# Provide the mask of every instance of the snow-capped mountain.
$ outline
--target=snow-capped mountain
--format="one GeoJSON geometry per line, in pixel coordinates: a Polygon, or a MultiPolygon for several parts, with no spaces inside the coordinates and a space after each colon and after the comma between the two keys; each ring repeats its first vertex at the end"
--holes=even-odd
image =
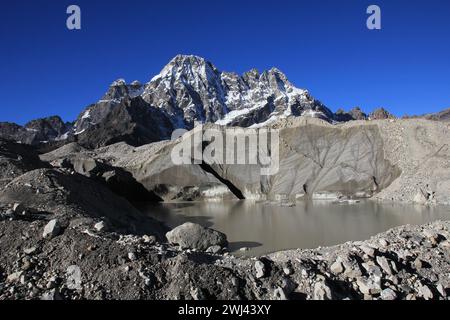
{"type": "MultiPolygon", "coordinates": [[[[163,69],[146,84],[135,81],[128,84],[123,78],[113,82],[99,101],[87,107],[72,124],[64,124],[60,118],[54,117],[32,121],[24,127],[8,123],[0,123],[0,137],[32,144],[48,142],[60,145],[68,142],[77,141],[89,147],[96,147],[120,141],[126,141],[131,144],[138,145],[170,138],[172,131],[179,128],[192,129],[196,122],[245,127],[259,127],[268,125],[280,119],[290,117],[317,117],[329,122],[337,122],[369,118],[358,108],[352,110],[348,113],[341,111],[334,114],[320,102],[312,97],[307,90],[296,88],[279,69],[273,68],[261,73],[254,69],[239,75],[235,73],[220,71],[210,62],[200,57],[191,55],[177,55],[163,69]]],[[[379,111],[377,117],[389,114],[379,111]]]]}
{"type": "Polygon", "coordinates": [[[331,122],[334,118],[333,113],[321,103],[310,96],[306,90],[300,89],[291,84],[282,72],[274,68],[263,73],[253,70],[245,73],[241,76],[235,73],[221,72],[211,63],[200,57],[183,55],[178,55],[167,64],[158,75],[154,76],[148,84],[142,85],[136,81],[128,84],[122,79],[113,82],[105,95],[98,103],[87,108],[79,117],[75,124],[76,134],[101,121],[124,98],[135,98],[140,97],[151,106],[155,107],[163,112],[170,120],[174,128],[182,128],[191,129],[196,121],[204,123],[210,122],[224,125],[248,127],[264,125],[283,117],[294,116],[306,116],[319,117],[331,122]]]}

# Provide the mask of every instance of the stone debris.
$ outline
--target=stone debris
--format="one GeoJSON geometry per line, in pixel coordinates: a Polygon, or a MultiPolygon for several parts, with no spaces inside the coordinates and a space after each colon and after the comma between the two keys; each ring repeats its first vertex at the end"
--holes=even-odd
{"type": "Polygon", "coordinates": [[[426,300],[430,300],[433,299],[434,296],[432,292],[428,286],[426,285],[420,285],[418,292],[419,296],[426,300]]]}
{"type": "Polygon", "coordinates": [[[78,290],[82,289],[81,274],[81,269],[76,265],[72,265],[67,268],[66,275],[67,278],[66,282],[67,288],[74,290],[78,290]]]}
{"type": "Polygon", "coordinates": [[[381,297],[380,295],[381,300],[395,300],[397,299],[397,295],[395,291],[389,288],[386,288],[388,289],[384,289],[381,293],[381,297]]]}
{"type": "Polygon", "coordinates": [[[330,268],[331,272],[335,274],[340,274],[344,272],[344,268],[343,264],[339,261],[337,261],[333,263],[330,268]]]}
{"type": "Polygon", "coordinates": [[[255,275],[257,279],[263,278],[265,275],[266,269],[265,265],[262,261],[258,260],[257,260],[254,265],[256,272],[256,274],[255,275]]]}
{"type": "Polygon", "coordinates": [[[217,245],[209,247],[206,251],[208,253],[217,254],[222,251],[222,247],[217,245]]]}
{"type": "Polygon", "coordinates": [[[45,227],[43,233],[43,238],[48,238],[50,239],[56,236],[58,236],[61,230],[61,227],[58,220],[56,219],[52,219],[45,227]]]}
{"type": "Polygon", "coordinates": [[[321,281],[314,283],[313,300],[331,300],[332,298],[331,288],[321,281]]]}
{"type": "Polygon", "coordinates": [[[387,257],[381,256],[377,256],[376,259],[377,264],[382,268],[385,273],[389,275],[393,275],[393,272],[391,266],[386,258],[387,257]]]}
{"type": "Polygon", "coordinates": [[[95,230],[99,232],[106,231],[107,229],[107,225],[105,221],[101,221],[97,223],[94,226],[95,230]]]}

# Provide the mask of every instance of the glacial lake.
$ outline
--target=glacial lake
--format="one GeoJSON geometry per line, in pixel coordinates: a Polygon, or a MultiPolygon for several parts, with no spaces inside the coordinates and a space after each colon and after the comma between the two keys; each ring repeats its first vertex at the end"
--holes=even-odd
{"type": "Polygon", "coordinates": [[[363,201],[355,204],[341,203],[334,203],[330,201],[299,202],[293,207],[286,207],[276,203],[266,202],[238,201],[236,202],[197,202],[167,203],[155,205],[146,205],[142,210],[154,218],[165,223],[168,227],[173,228],[186,222],[192,222],[221,231],[227,235],[230,245],[228,249],[238,255],[257,256],[281,250],[304,248],[313,248],[336,245],[351,241],[366,240],[375,235],[395,227],[408,224],[418,225],[438,220],[450,220],[450,207],[446,206],[427,207],[415,205],[392,203],[380,203],[372,201],[363,201]],[[239,250],[246,246],[249,250],[245,252],[239,250]]]}

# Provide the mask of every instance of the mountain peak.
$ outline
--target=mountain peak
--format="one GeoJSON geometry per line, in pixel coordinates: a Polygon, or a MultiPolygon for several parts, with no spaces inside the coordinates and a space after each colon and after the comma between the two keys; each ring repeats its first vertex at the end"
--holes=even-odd
{"type": "Polygon", "coordinates": [[[117,87],[124,86],[126,85],[126,81],[124,79],[120,78],[111,83],[110,87],[117,87]]]}
{"type": "Polygon", "coordinates": [[[205,58],[199,56],[193,55],[177,54],[169,63],[169,64],[172,63],[189,62],[193,63],[193,62],[201,64],[201,63],[205,63],[207,62],[205,58]]]}

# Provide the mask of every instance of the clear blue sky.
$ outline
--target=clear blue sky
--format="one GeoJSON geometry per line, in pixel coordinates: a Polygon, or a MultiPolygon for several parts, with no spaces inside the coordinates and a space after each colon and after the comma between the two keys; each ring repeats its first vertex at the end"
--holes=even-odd
{"type": "Polygon", "coordinates": [[[11,121],[23,124],[30,119],[58,114],[65,120],[74,120],[84,107],[98,100],[112,81],[118,78],[147,82],[176,54],[195,54],[207,58],[221,70],[241,73],[254,67],[262,70],[275,66],[285,72],[290,80],[299,87],[305,88],[333,110],[358,106],[368,111],[383,105],[397,115],[433,112],[450,107],[450,0],[370,0],[308,0],[197,0],[187,1],[167,0],[163,1],[131,0],[126,1],[76,0],[17,0],[2,1],[0,9],[0,121],[11,121]],[[66,7],[71,4],[80,5],[82,12],[82,31],[70,31],[66,29],[66,7]],[[366,27],[366,7],[371,4],[378,4],[382,10],[382,31],[369,31],[366,27]]]}

